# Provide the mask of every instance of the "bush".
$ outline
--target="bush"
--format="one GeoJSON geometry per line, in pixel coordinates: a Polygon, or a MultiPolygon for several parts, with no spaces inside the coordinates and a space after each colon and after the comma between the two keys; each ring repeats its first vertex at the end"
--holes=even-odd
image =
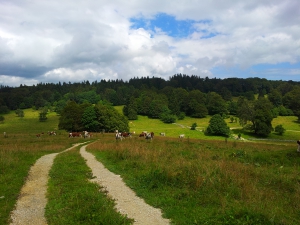
{"type": "Polygon", "coordinates": [[[275,128],[275,132],[279,134],[280,135],[281,135],[287,130],[284,128],[283,127],[281,124],[279,126],[278,124],[275,128]]]}
{"type": "Polygon", "coordinates": [[[176,122],[176,116],[171,114],[164,113],[160,115],[160,120],[164,122],[165,123],[172,123],[176,122]]]}
{"type": "Polygon", "coordinates": [[[197,124],[198,123],[193,123],[191,127],[191,130],[196,130],[197,124]]]}
{"type": "Polygon", "coordinates": [[[229,128],[224,120],[221,115],[217,114],[210,119],[209,124],[209,125],[206,132],[211,135],[216,135],[229,136],[230,130],[230,128],[229,128]]]}

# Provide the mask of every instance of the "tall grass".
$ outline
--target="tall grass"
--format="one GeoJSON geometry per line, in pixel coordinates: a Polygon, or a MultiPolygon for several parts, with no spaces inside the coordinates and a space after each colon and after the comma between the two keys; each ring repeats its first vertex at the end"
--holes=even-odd
{"type": "Polygon", "coordinates": [[[137,138],[128,139],[122,142],[115,142],[112,137],[106,137],[105,141],[92,144],[87,148],[111,170],[121,175],[128,185],[149,203],[162,209],[166,217],[171,218],[175,224],[300,224],[299,210],[300,204],[300,189],[299,185],[300,169],[300,157],[295,151],[295,144],[280,145],[272,144],[263,144],[217,141],[210,141],[186,140],[181,142],[173,139],[156,137],[152,142],[137,138]]]}

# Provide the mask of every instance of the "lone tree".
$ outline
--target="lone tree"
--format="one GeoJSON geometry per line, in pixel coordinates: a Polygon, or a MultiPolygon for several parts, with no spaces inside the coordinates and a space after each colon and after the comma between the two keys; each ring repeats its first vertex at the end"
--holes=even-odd
{"type": "Polygon", "coordinates": [[[264,98],[259,98],[258,100],[254,101],[249,101],[245,99],[239,99],[239,104],[238,115],[240,122],[240,123],[244,128],[254,132],[256,135],[263,136],[268,136],[271,132],[273,130],[272,125],[273,116],[272,112],[273,106],[271,102],[268,99],[264,98]],[[247,123],[250,122],[250,124],[247,123]]]}
{"type": "Polygon", "coordinates": [[[209,125],[206,131],[207,134],[214,135],[229,136],[230,132],[230,128],[228,127],[226,122],[224,120],[220,114],[216,114],[210,119],[209,124],[209,125]]]}

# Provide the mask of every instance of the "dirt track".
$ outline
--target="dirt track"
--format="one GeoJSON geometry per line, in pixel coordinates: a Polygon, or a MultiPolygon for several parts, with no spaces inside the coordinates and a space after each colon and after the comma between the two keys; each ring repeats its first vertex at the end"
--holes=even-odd
{"type": "MultiPolygon", "coordinates": [[[[141,198],[137,197],[133,191],[125,185],[120,176],[112,173],[104,167],[102,163],[98,162],[92,154],[85,151],[86,144],[80,148],[80,153],[86,160],[87,164],[91,169],[96,178],[91,181],[105,187],[109,194],[116,202],[116,210],[135,220],[134,224],[152,225],[169,224],[169,220],[162,218],[161,211],[145,203],[141,198]]],[[[43,225],[47,224],[46,218],[44,216],[45,209],[47,202],[46,195],[47,189],[48,175],[57,153],[52,154],[46,155],[37,160],[35,164],[31,168],[26,183],[21,189],[20,196],[16,204],[15,210],[12,211],[11,216],[12,221],[11,225],[43,225]]],[[[81,144],[76,144],[71,148],[64,150],[67,151],[81,144]]]]}

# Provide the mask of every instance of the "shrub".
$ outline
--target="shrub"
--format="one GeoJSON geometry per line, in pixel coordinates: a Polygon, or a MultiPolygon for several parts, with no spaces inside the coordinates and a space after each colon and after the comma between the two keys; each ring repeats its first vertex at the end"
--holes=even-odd
{"type": "Polygon", "coordinates": [[[284,128],[283,127],[281,124],[279,126],[278,124],[275,128],[275,132],[279,134],[280,135],[281,135],[287,130],[284,128]]]}

